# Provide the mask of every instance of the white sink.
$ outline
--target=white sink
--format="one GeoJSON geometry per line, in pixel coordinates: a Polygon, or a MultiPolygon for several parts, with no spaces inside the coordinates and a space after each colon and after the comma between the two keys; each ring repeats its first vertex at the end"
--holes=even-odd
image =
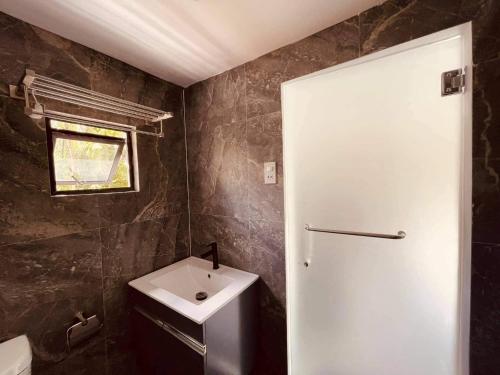
{"type": "MultiPolygon", "coordinates": [[[[197,305],[204,303],[208,299],[212,297],[232,283],[235,279],[214,272],[204,267],[196,266],[192,261],[180,267],[178,267],[149,280],[150,283],[156,287],[166,290],[188,301],[197,305]],[[196,293],[201,291],[206,292],[209,296],[204,300],[199,300],[195,299],[196,293]]],[[[165,270],[169,268],[168,266],[165,270]]]]}
{"type": "Polygon", "coordinates": [[[212,262],[194,257],[190,257],[130,282],[130,286],[199,324],[203,322],[241,293],[258,279],[258,275],[246,272],[222,265],[216,270],[212,270],[212,262]],[[195,294],[199,292],[205,292],[208,296],[203,300],[197,300],[195,294]]]}

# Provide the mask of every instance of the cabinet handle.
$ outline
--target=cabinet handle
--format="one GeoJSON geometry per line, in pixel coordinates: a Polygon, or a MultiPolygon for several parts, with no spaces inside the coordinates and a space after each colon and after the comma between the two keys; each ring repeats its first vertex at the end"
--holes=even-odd
{"type": "Polygon", "coordinates": [[[134,309],[140,314],[147,319],[151,321],[165,331],[169,333],[183,343],[202,356],[206,356],[206,345],[204,345],[197,340],[174,327],[158,318],[151,315],[145,311],[141,307],[134,306],[134,309]]]}

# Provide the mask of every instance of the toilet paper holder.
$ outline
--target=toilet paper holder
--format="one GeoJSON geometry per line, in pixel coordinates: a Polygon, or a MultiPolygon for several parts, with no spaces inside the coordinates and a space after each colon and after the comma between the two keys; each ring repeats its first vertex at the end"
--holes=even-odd
{"type": "Polygon", "coordinates": [[[80,311],[76,313],[75,316],[82,324],[82,326],[84,326],[88,324],[88,319],[84,317],[83,313],[84,312],[80,311]]]}
{"type": "Polygon", "coordinates": [[[97,315],[93,315],[87,318],[81,310],[75,314],[75,318],[78,319],[78,323],[76,323],[69,327],[66,332],[67,346],[69,350],[73,347],[97,333],[104,326],[97,317],[97,315]]]}

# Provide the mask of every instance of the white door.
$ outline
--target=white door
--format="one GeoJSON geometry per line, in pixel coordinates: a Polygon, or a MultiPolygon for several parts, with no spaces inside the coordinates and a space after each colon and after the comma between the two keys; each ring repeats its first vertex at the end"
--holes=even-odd
{"type": "Polygon", "coordinates": [[[465,24],[311,75],[285,83],[282,88],[284,139],[286,222],[289,373],[296,375],[467,375],[470,267],[471,73],[471,39],[470,24],[465,24]],[[464,93],[441,96],[441,73],[464,67],[468,75],[464,93]],[[403,230],[407,235],[401,239],[382,238],[308,231],[306,225],[314,228],[393,235],[403,230]]]}

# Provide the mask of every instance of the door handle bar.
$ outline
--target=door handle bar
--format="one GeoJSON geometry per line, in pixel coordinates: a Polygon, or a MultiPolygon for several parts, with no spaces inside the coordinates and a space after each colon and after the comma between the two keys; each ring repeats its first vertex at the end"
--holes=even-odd
{"type": "Polygon", "coordinates": [[[341,230],[325,229],[317,228],[313,227],[308,224],[305,225],[305,230],[313,232],[318,232],[336,234],[356,236],[369,237],[377,238],[392,239],[403,239],[407,236],[405,231],[398,231],[397,235],[389,234],[383,234],[363,232],[347,231],[341,230]]]}

